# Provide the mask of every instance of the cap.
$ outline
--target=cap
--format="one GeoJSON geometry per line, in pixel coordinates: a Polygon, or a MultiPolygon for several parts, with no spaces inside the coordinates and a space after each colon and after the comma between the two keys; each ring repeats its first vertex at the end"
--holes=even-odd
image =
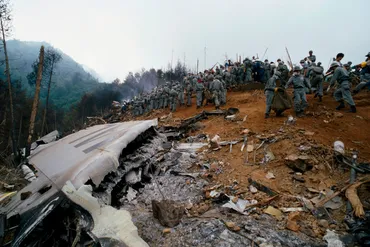
{"type": "Polygon", "coordinates": [[[297,66],[295,66],[293,70],[294,71],[301,71],[301,67],[297,66]]]}
{"type": "Polygon", "coordinates": [[[336,67],[340,65],[337,61],[335,61],[329,66],[332,67],[336,67]]]}
{"type": "Polygon", "coordinates": [[[310,49],[309,53],[313,53],[312,49],[311,51],[310,49]]]}

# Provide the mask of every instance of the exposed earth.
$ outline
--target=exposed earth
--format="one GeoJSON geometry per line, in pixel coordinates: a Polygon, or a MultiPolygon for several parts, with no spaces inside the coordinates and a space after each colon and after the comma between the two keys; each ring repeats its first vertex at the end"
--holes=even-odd
{"type": "MultiPolygon", "coordinates": [[[[222,116],[211,116],[195,124],[194,130],[187,135],[195,137],[204,134],[211,138],[218,134],[221,141],[240,141],[230,149],[230,145],[222,146],[218,151],[206,146],[198,152],[198,161],[187,171],[192,172],[200,172],[208,184],[203,190],[203,199],[196,205],[189,206],[188,215],[180,225],[173,227],[169,233],[157,222],[149,225],[156,224],[158,233],[163,235],[159,240],[148,236],[148,231],[155,231],[146,224],[137,224],[142,236],[151,246],[198,246],[194,238],[209,228],[213,229],[220,241],[209,240],[210,246],[254,246],[286,246],[307,245],[305,246],[326,245],[323,239],[327,229],[334,230],[340,234],[345,234],[347,228],[344,222],[346,211],[346,200],[344,193],[340,193],[338,209],[327,208],[326,218],[315,217],[312,210],[293,212],[281,212],[285,208],[297,208],[305,206],[300,197],[313,201],[319,194],[326,195],[339,190],[349,183],[349,167],[334,161],[333,143],[338,140],[344,142],[347,157],[351,157],[353,151],[358,151],[358,163],[370,161],[370,134],[367,130],[370,117],[370,105],[369,92],[362,92],[354,97],[359,111],[355,114],[335,110],[337,104],[331,96],[326,95],[321,103],[311,95],[307,96],[309,104],[305,117],[296,119],[295,124],[286,124],[289,115],[295,116],[293,110],[285,111],[283,117],[276,117],[273,112],[271,118],[264,120],[265,96],[261,90],[242,92],[229,92],[227,96],[227,105],[221,109],[238,108],[239,112],[234,120],[227,120],[222,116]],[[239,199],[254,200],[261,202],[270,201],[257,206],[247,217],[232,210],[226,211],[217,200],[211,191],[224,193],[239,199]],[[298,173],[287,166],[286,157],[292,155],[306,155],[312,168],[298,173]],[[279,194],[276,198],[263,191],[251,191],[249,178],[279,194]],[[295,241],[279,242],[279,237],[267,233],[275,228],[277,234],[286,234],[286,240],[298,236],[306,241],[295,241]],[[247,144],[256,151],[246,152],[247,146],[241,151],[244,135],[248,137],[247,144]],[[278,215],[263,212],[269,206],[279,210],[278,215]],[[194,220],[192,233],[187,232],[185,225],[194,220]],[[267,162],[263,162],[263,158],[272,152],[275,158],[267,162]],[[225,222],[235,223],[241,230],[226,227],[225,222]],[[224,236],[232,234],[239,236],[229,240],[224,236]],[[253,239],[243,238],[236,241],[241,235],[247,235],[253,239]],[[265,222],[270,222],[265,231],[263,230],[265,222]],[[254,227],[248,227],[249,222],[254,222],[254,227]],[[256,241],[259,236],[264,240],[256,241]],[[255,232],[249,228],[259,229],[255,232]],[[274,178],[266,178],[272,174],[274,178]]],[[[199,109],[195,109],[195,98],[192,107],[179,107],[177,111],[171,114],[168,110],[158,110],[137,119],[163,118],[159,125],[168,126],[179,125],[180,121],[202,112],[214,110],[212,105],[199,109]]],[[[358,191],[365,209],[369,207],[368,189],[363,186],[358,191]]],[[[183,186],[190,186],[195,183],[195,179],[188,178],[183,186]]],[[[143,218],[138,213],[133,211],[134,217],[143,218]]],[[[185,138],[179,142],[186,142],[185,138]]]]}

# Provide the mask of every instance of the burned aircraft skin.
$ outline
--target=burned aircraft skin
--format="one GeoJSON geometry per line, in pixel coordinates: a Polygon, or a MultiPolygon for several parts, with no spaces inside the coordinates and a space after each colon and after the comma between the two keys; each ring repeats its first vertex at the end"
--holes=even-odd
{"type": "MultiPolygon", "coordinates": [[[[141,121],[99,125],[77,132],[55,142],[37,147],[29,158],[29,162],[36,170],[37,179],[17,193],[5,207],[1,209],[0,228],[0,246],[61,246],[82,244],[92,246],[149,246],[138,236],[137,229],[132,223],[130,214],[124,210],[118,210],[110,206],[111,200],[107,194],[107,206],[92,195],[94,189],[99,188],[103,181],[109,179],[107,175],[120,170],[125,173],[138,167],[120,168],[120,160],[134,149],[149,140],[151,136],[156,134],[154,128],[157,124],[157,120],[141,121]],[[106,215],[113,215],[116,220],[110,218],[106,215]]],[[[122,178],[116,178],[118,185],[122,178]]]]}

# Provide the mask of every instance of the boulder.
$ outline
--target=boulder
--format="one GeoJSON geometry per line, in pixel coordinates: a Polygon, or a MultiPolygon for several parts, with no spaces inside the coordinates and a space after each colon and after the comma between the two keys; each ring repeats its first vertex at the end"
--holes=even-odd
{"type": "Polygon", "coordinates": [[[161,225],[162,225],[166,227],[173,227],[179,224],[184,214],[184,208],[182,205],[178,205],[173,201],[169,200],[165,200],[161,201],[152,200],[152,206],[153,214],[154,218],[158,219],[161,225]]]}

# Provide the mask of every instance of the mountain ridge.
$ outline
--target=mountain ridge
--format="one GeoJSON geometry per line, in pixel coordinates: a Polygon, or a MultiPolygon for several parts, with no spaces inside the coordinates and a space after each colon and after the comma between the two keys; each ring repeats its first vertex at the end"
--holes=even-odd
{"type": "MultiPolygon", "coordinates": [[[[60,49],[54,47],[47,42],[41,41],[23,41],[14,39],[7,41],[7,47],[9,59],[12,83],[19,82],[23,88],[30,94],[32,94],[34,89],[27,81],[27,74],[32,71],[32,63],[38,58],[40,47],[43,45],[45,49],[52,48],[59,52],[62,56],[62,60],[56,66],[53,76],[50,98],[52,104],[61,109],[68,110],[70,106],[78,102],[84,94],[95,90],[100,84],[95,71],[94,74],[87,72],[83,65],[75,61],[72,57],[65,53],[60,49]]],[[[46,85],[42,85],[42,89],[40,95],[40,99],[43,103],[46,97],[46,85]]],[[[0,79],[5,80],[5,76],[2,72],[0,75],[0,79]]],[[[4,55],[0,53],[0,60],[4,62],[4,55]]],[[[0,66],[3,71],[5,68],[5,64],[1,64],[0,66]]]]}

